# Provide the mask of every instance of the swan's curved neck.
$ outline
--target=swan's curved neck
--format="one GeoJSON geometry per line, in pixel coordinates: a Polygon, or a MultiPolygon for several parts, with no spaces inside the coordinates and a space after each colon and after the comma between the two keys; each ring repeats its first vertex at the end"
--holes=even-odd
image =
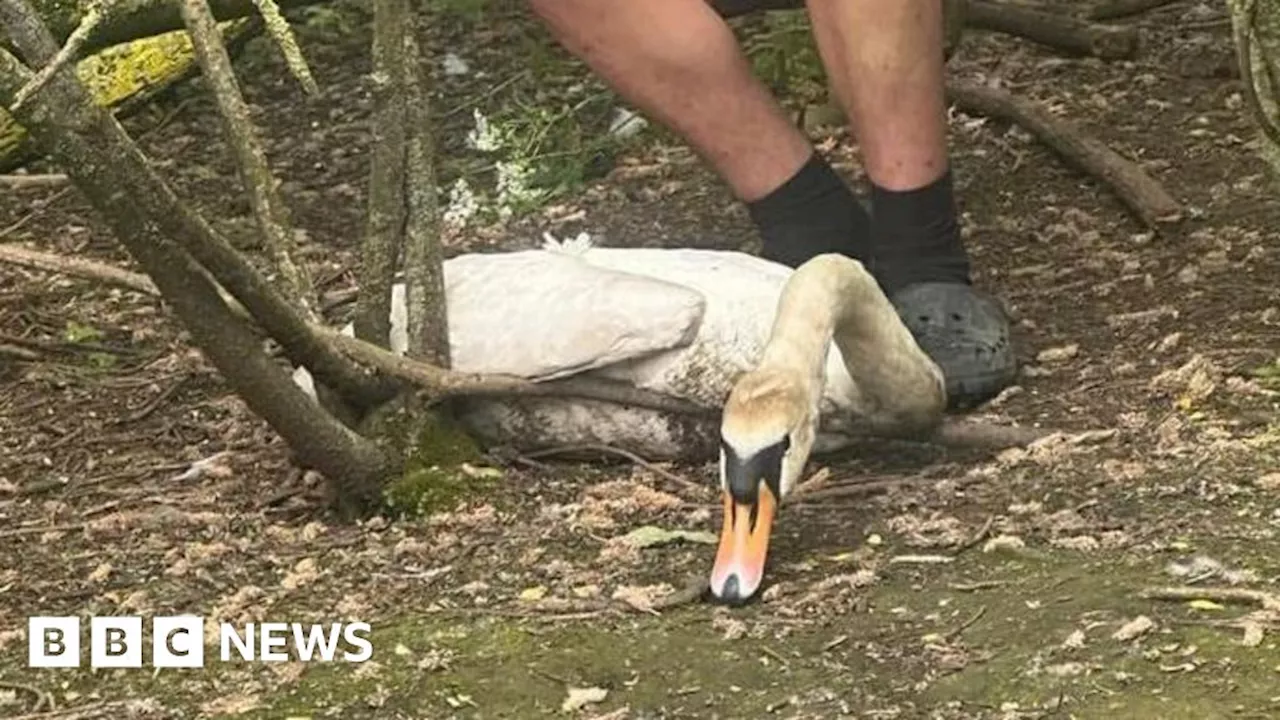
{"type": "Polygon", "coordinates": [[[770,338],[762,355],[761,367],[790,371],[804,381],[815,405],[820,401],[825,381],[825,365],[831,341],[835,342],[858,391],[861,419],[881,431],[912,433],[927,430],[939,421],[946,404],[945,385],[938,366],[922,351],[873,277],[860,262],[841,255],[819,255],[795,270],[782,292],[770,338]]]}

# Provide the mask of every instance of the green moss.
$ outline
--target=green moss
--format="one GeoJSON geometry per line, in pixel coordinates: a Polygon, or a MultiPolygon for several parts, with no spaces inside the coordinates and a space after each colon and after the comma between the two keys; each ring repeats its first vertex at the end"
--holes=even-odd
{"type": "Polygon", "coordinates": [[[393,401],[371,415],[364,423],[361,433],[373,438],[387,450],[403,462],[403,473],[389,482],[384,490],[384,501],[388,510],[396,516],[419,516],[452,509],[467,498],[486,489],[499,474],[497,470],[477,468],[484,458],[481,449],[460,426],[453,422],[444,408],[428,406],[417,396],[406,396],[393,401]]]}

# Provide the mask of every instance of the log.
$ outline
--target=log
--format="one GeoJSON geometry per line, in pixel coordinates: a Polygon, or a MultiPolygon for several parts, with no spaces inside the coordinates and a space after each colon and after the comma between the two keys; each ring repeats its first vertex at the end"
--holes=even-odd
{"type": "Polygon", "coordinates": [[[1132,27],[1104,25],[1068,16],[1013,5],[982,0],[969,0],[966,15],[967,27],[1015,35],[1075,55],[1093,56],[1107,60],[1130,59],[1137,52],[1139,35],[1137,29],[1132,27]]]}
{"type": "Polygon", "coordinates": [[[998,89],[954,82],[947,85],[947,96],[961,111],[1010,121],[1022,126],[1072,165],[1107,184],[1125,205],[1147,226],[1156,230],[1178,223],[1184,217],[1182,208],[1157,181],[1146,173],[1135,163],[1121,156],[1099,140],[1083,133],[1067,121],[1054,117],[1034,103],[998,89]]]}
{"type": "MultiPolygon", "coordinates": [[[[171,32],[100,50],[76,63],[76,74],[86,86],[99,106],[111,108],[117,117],[124,117],[135,111],[159,93],[193,76],[198,70],[190,41],[185,32],[171,32]]],[[[30,143],[26,132],[5,109],[0,108],[0,173],[12,171],[38,156],[36,148],[30,143]]],[[[259,24],[251,20],[240,20],[224,24],[221,28],[230,52],[238,51],[259,29],[259,24]]]]}
{"type": "Polygon", "coordinates": [[[1177,0],[1100,0],[1090,10],[1086,16],[1090,19],[1096,21],[1112,20],[1127,17],[1144,13],[1150,10],[1171,4],[1177,0]]]}
{"type": "MultiPolygon", "coordinates": [[[[84,53],[92,53],[111,46],[183,29],[184,25],[176,5],[169,0],[112,0],[110,13],[89,37],[83,49],[84,53]]],[[[79,23],[90,0],[28,0],[43,18],[59,43],[65,42],[79,23]]],[[[253,0],[210,0],[210,5],[216,20],[228,21],[246,17],[256,13],[253,0]]],[[[281,9],[316,4],[321,0],[276,0],[281,9]]]]}

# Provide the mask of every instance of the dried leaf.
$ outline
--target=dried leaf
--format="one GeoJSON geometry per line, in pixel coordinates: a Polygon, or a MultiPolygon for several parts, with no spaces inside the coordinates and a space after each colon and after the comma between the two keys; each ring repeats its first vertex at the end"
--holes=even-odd
{"type": "Polygon", "coordinates": [[[608,693],[607,689],[596,687],[588,688],[568,688],[568,694],[561,707],[562,712],[571,713],[590,705],[602,702],[606,699],[608,693]]]}
{"type": "Polygon", "coordinates": [[[547,592],[547,587],[539,585],[527,588],[520,593],[518,597],[521,601],[527,601],[532,602],[540,600],[546,596],[547,592]]]}
{"type": "Polygon", "coordinates": [[[713,545],[717,542],[716,536],[711,533],[703,531],[669,530],[651,525],[647,525],[635,529],[623,536],[621,540],[632,547],[638,549],[646,548],[683,541],[713,545]]]}
{"type": "Polygon", "coordinates": [[[1214,601],[1202,599],[1188,601],[1188,606],[1197,610],[1220,610],[1224,609],[1224,606],[1214,601]]]}
{"type": "Polygon", "coordinates": [[[1126,623],[1113,634],[1112,638],[1118,641],[1125,642],[1133,639],[1149,631],[1155,627],[1155,623],[1148,616],[1139,616],[1126,623]]]}

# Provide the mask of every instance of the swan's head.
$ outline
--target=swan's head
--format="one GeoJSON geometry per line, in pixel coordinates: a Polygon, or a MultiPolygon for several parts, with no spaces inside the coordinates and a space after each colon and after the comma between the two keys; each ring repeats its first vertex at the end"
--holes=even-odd
{"type": "Polygon", "coordinates": [[[818,413],[804,383],[790,373],[768,370],[758,370],[741,377],[725,404],[721,429],[721,451],[720,470],[724,507],[724,516],[720,542],[711,576],[711,592],[722,602],[737,604],[747,601],[757,592],[762,581],[772,523],[779,504],[798,482],[812,449],[817,431],[818,413]]]}

